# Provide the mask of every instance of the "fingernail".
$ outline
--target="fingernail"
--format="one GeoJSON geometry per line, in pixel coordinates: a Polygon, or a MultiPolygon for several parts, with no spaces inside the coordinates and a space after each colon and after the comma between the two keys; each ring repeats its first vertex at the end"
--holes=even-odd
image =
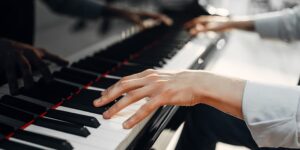
{"type": "Polygon", "coordinates": [[[95,106],[100,105],[98,104],[102,101],[100,97],[99,99],[94,100],[93,102],[95,106]]]}
{"type": "Polygon", "coordinates": [[[105,119],[109,119],[109,115],[108,111],[105,111],[103,114],[103,118],[105,119]]]}
{"type": "Polygon", "coordinates": [[[123,128],[125,129],[129,129],[129,126],[127,121],[123,123],[123,128]]]}

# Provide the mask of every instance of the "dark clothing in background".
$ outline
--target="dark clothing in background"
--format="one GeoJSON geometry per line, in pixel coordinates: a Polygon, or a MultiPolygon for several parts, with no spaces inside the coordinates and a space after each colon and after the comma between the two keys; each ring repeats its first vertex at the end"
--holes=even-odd
{"type": "MultiPolygon", "coordinates": [[[[35,14],[34,0],[2,0],[0,3],[0,38],[5,38],[16,41],[32,45],[34,44],[34,34],[35,14]]],[[[105,11],[103,5],[93,1],[89,0],[42,0],[50,9],[57,13],[85,19],[94,19],[100,17],[105,11]]],[[[0,68],[0,85],[6,83],[6,79],[4,70],[0,68]]]]}
{"type": "Polygon", "coordinates": [[[32,0],[4,0],[0,2],[0,37],[2,38],[6,38],[22,42],[29,44],[33,44],[34,21],[34,1],[32,0]]]}

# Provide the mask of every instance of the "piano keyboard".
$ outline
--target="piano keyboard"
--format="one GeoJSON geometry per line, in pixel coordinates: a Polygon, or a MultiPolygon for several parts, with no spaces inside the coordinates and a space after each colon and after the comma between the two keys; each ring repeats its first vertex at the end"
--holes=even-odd
{"type": "MultiPolygon", "coordinates": [[[[220,39],[220,35],[210,33],[201,35],[196,38],[192,38],[184,31],[177,27],[168,28],[162,25],[157,26],[133,35],[121,41],[91,55],[74,62],[69,67],[65,67],[53,73],[54,80],[48,83],[41,78],[32,89],[22,89],[18,96],[5,95],[0,98],[0,149],[26,150],[37,149],[64,149],[103,150],[132,148],[128,147],[138,135],[145,126],[150,118],[150,116],[132,129],[126,130],[122,128],[122,122],[132,115],[145,101],[140,101],[126,108],[110,120],[104,120],[101,114],[111,106],[114,102],[100,108],[93,107],[92,101],[100,96],[100,92],[116,82],[122,77],[131,74],[139,72],[149,68],[164,69],[187,69],[197,62],[202,63],[206,60],[202,56],[207,53],[209,47],[220,39]]],[[[7,86],[1,88],[7,90],[7,86]]]]}

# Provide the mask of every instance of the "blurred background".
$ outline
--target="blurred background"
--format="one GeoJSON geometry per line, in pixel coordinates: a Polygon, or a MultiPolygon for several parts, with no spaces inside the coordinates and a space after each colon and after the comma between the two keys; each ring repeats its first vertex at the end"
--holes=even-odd
{"type": "MultiPolygon", "coordinates": [[[[49,9],[40,0],[36,0],[36,29],[35,44],[36,46],[46,48],[55,53],[61,54],[61,56],[68,56],[73,53],[90,46],[96,43],[103,42],[103,46],[114,42],[119,36],[124,29],[129,28],[133,24],[127,21],[115,18],[100,18],[93,20],[80,20],[68,16],[64,16],[54,13],[49,9]]],[[[222,13],[234,15],[254,14],[259,13],[280,10],[286,8],[291,8],[300,3],[298,0],[199,0],[200,4],[207,7],[208,10],[213,13],[222,13]]],[[[163,1],[155,0],[96,0],[100,3],[107,3],[118,6],[122,8],[138,9],[140,10],[155,11],[164,6],[163,1]]],[[[172,0],[176,2],[180,0],[172,0]]]]}

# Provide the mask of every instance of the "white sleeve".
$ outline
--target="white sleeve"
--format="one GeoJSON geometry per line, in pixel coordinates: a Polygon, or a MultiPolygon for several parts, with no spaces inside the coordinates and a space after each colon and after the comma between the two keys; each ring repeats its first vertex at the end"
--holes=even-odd
{"type": "Polygon", "coordinates": [[[242,107],[243,111],[244,119],[254,139],[259,147],[275,147],[296,148],[300,148],[299,134],[300,124],[300,113],[299,104],[300,92],[300,88],[296,86],[294,87],[290,87],[274,85],[261,84],[248,81],[245,88],[242,107]]]}
{"type": "Polygon", "coordinates": [[[264,14],[260,14],[254,17],[255,30],[263,37],[266,38],[276,38],[281,39],[286,41],[299,40],[300,38],[300,25],[299,27],[300,21],[300,6],[299,6],[292,9],[288,9],[281,11],[277,12],[273,12],[264,14]]]}

